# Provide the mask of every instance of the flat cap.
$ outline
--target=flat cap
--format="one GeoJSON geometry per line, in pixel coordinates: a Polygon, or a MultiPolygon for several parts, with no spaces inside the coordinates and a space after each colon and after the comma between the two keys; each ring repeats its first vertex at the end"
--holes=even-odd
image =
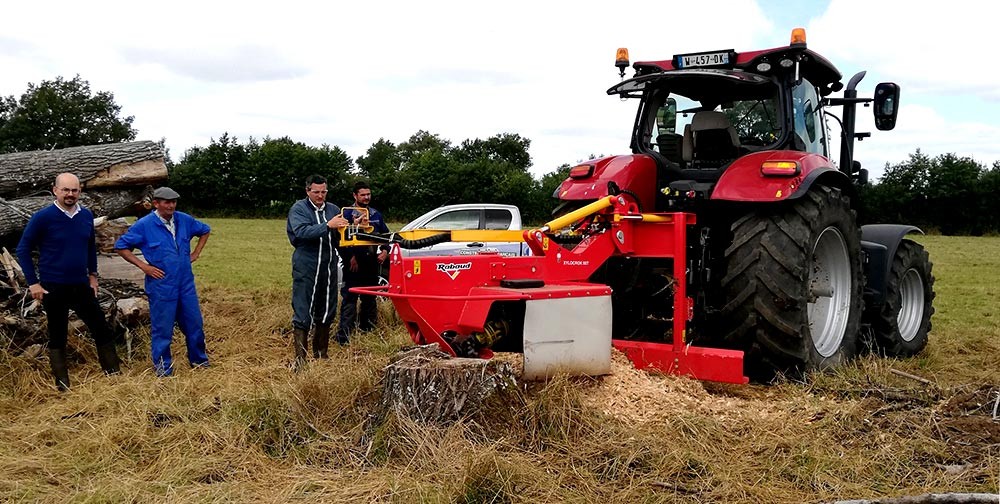
{"type": "Polygon", "coordinates": [[[180,197],[178,193],[172,189],[168,187],[164,186],[158,188],[153,191],[153,199],[174,200],[180,197]]]}

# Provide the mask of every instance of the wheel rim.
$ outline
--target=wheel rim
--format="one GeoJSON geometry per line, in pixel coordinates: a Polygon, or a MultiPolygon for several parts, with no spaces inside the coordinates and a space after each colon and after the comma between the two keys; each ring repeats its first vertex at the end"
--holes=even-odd
{"type": "Polygon", "coordinates": [[[849,317],[851,289],[851,265],[843,235],[835,227],[828,227],[821,233],[814,246],[810,269],[809,288],[808,318],[810,333],[814,347],[821,356],[829,357],[836,353],[842,343],[849,317]]]}
{"type": "Polygon", "coordinates": [[[912,341],[918,333],[923,318],[924,302],[924,292],[922,279],[916,269],[910,268],[904,274],[899,285],[900,291],[900,309],[897,315],[897,324],[901,338],[906,341],[912,341]]]}

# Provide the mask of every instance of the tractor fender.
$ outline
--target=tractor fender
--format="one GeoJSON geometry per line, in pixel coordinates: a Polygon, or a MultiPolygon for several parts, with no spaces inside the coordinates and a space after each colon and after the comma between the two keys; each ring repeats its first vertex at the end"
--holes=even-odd
{"type": "Polygon", "coordinates": [[[877,307],[884,303],[888,276],[897,248],[906,235],[913,233],[924,234],[921,229],[912,225],[889,224],[875,224],[861,226],[861,246],[866,255],[865,265],[866,279],[865,295],[867,304],[866,309],[877,307]]]}
{"type": "Polygon", "coordinates": [[[713,190],[711,199],[716,200],[752,202],[773,202],[797,199],[807,193],[811,186],[818,181],[828,186],[839,188],[851,198],[853,207],[855,196],[855,191],[848,177],[843,173],[833,168],[830,160],[821,155],[796,151],[779,150],[752,153],[736,160],[726,169],[713,190]],[[764,176],[761,171],[761,164],[767,161],[794,161],[798,163],[800,171],[797,175],[789,177],[764,176]]]}
{"type": "Polygon", "coordinates": [[[565,179],[554,194],[561,200],[581,200],[592,201],[608,195],[608,182],[614,182],[620,189],[628,191],[637,199],[644,210],[652,210],[657,190],[657,164],[651,156],[638,154],[613,156],[581,162],[578,166],[590,166],[589,175],[577,178],[571,177],[565,179]]]}

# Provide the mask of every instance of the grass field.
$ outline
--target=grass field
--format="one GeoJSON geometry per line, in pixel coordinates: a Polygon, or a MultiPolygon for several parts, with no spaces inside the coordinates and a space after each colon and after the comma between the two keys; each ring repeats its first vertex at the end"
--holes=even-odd
{"type": "MultiPolygon", "coordinates": [[[[72,392],[56,393],[44,360],[29,360],[0,349],[0,501],[89,502],[810,502],[942,492],[997,492],[1000,479],[1000,425],[991,414],[1000,386],[1000,238],[921,237],[935,264],[937,299],[931,343],[921,356],[899,362],[866,357],[837,372],[813,377],[803,383],[738,386],[712,384],[635,372],[616,359],[614,375],[595,379],[560,379],[520,387],[509,404],[447,428],[431,428],[383,414],[379,408],[379,378],[389,356],[409,341],[385,305],[379,328],[298,374],[290,373],[290,253],[283,221],[212,219],[213,235],[196,267],[213,367],[199,371],[180,367],[174,378],[158,379],[151,374],[147,346],[133,350],[122,376],[103,377],[91,348],[81,344],[86,361],[71,365],[72,392]],[[931,386],[890,373],[892,368],[930,379],[931,386]]],[[[175,340],[175,357],[184,362],[182,345],[175,340]]]]}

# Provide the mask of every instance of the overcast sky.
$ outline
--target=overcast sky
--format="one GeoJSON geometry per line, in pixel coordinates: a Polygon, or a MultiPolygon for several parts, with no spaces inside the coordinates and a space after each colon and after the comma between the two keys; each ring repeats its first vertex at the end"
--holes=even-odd
{"type": "Polygon", "coordinates": [[[536,176],[595,154],[627,153],[635,102],[607,96],[604,91],[619,80],[613,61],[617,47],[628,47],[633,61],[663,59],[678,53],[730,48],[743,51],[786,45],[792,27],[806,27],[809,46],[835,63],[847,79],[857,71],[868,70],[859,92],[869,95],[879,81],[894,81],[903,88],[897,129],[887,133],[873,130],[870,109],[860,110],[859,129],[874,134],[856,148],[857,158],[877,176],[886,162],[897,163],[918,148],[931,155],[952,152],[990,165],[1000,159],[1000,66],[994,62],[993,24],[1000,8],[989,2],[956,0],[930,8],[915,8],[912,2],[843,0],[650,2],[437,1],[303,2],[297,0],[224,2],[182,0],[152,4],[131,2],[20,2],[4,5],[0,47],[0,95],[21,95],[29,82],[79,75],[95,90],[112,91],[124,115],[134,116],[139,139],[165,139],[175,161],[192,146],[205,146],[226,132],[240,139],[287,136],[310,145],[337,145],[356,159],[381,137],[398,144],[422,128],[455,142],[507,132],[529,137],[536,176]]]}

